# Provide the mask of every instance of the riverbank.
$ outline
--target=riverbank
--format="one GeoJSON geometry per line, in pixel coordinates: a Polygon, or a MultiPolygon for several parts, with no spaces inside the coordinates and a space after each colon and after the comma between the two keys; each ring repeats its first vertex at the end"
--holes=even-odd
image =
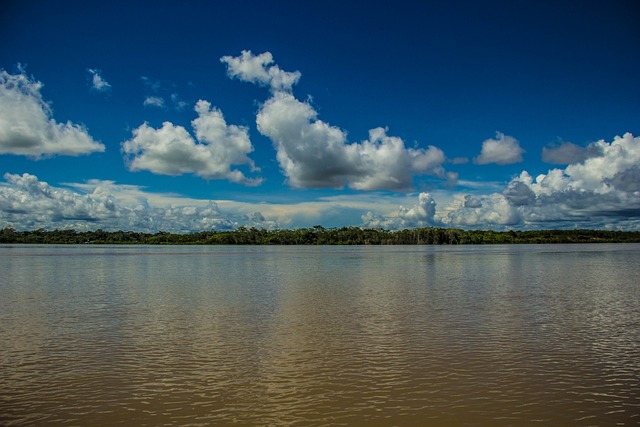
{"type": "Polygon", "coordinates": [[[417,245],[430,244],[435,245],[446,244],[534,244],[559,243],[640,243],[640,231],[582,230],[539,230],[517,231],[469,230],[431,227],[393,231],[378,229],[364,229],[356,227],[328,228],[317,226],[311,228],[270,230],[242,227],[236,230],[220,231],[205,231],[181,234],[164,232],[148,233],[129,231],[105,231],[47,230],[17,231],[11,228],[0,229],[0,243],[9,244],[21,243],[32,244],[201,244],[214,245],[218,244],[255,245],[417,245]]]}

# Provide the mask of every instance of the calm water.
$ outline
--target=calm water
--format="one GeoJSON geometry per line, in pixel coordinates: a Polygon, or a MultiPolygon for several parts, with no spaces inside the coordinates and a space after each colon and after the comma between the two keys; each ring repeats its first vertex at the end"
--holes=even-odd
{"type": "Polygon", "coordinates": [[[515,425],[590,426],[639,425],[640,416],[640,245],[535,245],[529,246],[397,247],[0,246],[0,425],[295,425],[440,426],[444,425],[497,426],[515,425]]]}

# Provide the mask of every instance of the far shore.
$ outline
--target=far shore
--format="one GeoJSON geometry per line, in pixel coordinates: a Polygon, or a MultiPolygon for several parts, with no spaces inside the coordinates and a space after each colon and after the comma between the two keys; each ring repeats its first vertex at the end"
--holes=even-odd
{"type": "Polygon", "coordinates": [[[0,230],[0,244],[132,244],[215,245],[454,245],[477,244],[528,244],[571,243],[640,243],[640,231],[582,230],[533,230],[521,231],[465,230],[460,229],[431,227],[392,231],[381,229],[365,229],[357,227],[327,228],[319,226],[308,228],[268,230],[262,229],[241,227],[235,230],[190,232],[181,234],[164,232],[148,233],[129,231],[105,231],[100,229],[92,231],[60,230],[45,230],[17,231],[10,227],[0,230]]]}

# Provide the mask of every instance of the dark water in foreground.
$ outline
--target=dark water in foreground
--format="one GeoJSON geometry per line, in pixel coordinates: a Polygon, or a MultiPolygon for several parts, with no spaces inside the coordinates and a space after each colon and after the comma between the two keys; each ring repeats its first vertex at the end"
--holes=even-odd
{"type": "Polygon", "coordinates": [[[238,425],[497,426],[516,425],[588,426],[639,425],[640,419],[640,245],[584,245],[425,247],[308,247],[0,246],[0,425],[238,425]]]}

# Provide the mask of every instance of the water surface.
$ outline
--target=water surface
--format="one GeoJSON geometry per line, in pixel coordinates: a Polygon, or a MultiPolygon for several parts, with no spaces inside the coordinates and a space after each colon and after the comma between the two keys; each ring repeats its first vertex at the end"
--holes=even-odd
{"type": "Polygon", "coordinates": [[[297,425],[438,426],[446,425],[495,426],[519,425],[588,426],[637,425],[640,421],[640,245],[595,245],[323,247],[155,246],[2,246],[0,255],[0,425],[297,425]]]}

